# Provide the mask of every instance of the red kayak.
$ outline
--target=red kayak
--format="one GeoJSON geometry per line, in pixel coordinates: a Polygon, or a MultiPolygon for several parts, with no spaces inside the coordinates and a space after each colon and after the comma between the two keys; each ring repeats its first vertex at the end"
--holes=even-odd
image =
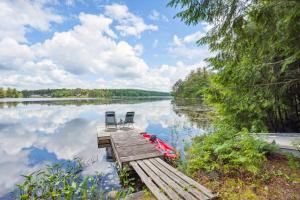
{"type": "Polygon", "coordinates": [[[176,159],[179,158],[179,155],[174,148],[168,145],[168,144],[161,140],[156,137],[156,135],[152,135],[147,133],[141,133],[145,139],[146,139],[151,143],[155,144],[156,149],[162,153],[164,157],[172,159],[176,159]]]}

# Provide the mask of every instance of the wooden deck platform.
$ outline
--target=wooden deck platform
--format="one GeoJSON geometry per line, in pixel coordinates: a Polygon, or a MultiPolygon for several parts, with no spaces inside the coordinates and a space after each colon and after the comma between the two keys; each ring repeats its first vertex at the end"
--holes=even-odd
{"type": "Polygon", "coordinates": [[[212,192],[203,186],[182,173],[165,162],[159,158],[150,158],[152,159],[147,159],[129,162],[134,169],[140,177],[141,179],[154,195],[157,199],[162,200],[177,200],[181,199],[192,200],[201,200],[212,199],[216,196],[212,192]]]}
{"type": "Polygon", "coordinates": [[[138,174],[141,179],[158,200],[177,200],[181,199],[192,200],[198,200],[211,199],[215,197],[208,189],[203,186],[182,173],[165,162],[161,159],[162,155],[155,148],[155,146],[144,139],[138,130],[132,129],[123,130],[111,130],[98,133],[98,147],[105,147],[109,144],[111,145],[116,159],[120,167],[121,166],[128,165],[138,174]]]}
{"type": "Polygon", "coordinates": [[[121,167],[125,164],[129,164],[130,161],[132,161],[144,159],[158,157],[163,156],[156,150],[154,145],[150,143],[145,139],[142,136],[138,130],[134,129],[119,129],[117,130],[107,130],[103,132],[99,132],[98,137],[98,147],[106,147],[107,145],[111,145],[113,149],[115,156],[116,160],[121,167]]]}

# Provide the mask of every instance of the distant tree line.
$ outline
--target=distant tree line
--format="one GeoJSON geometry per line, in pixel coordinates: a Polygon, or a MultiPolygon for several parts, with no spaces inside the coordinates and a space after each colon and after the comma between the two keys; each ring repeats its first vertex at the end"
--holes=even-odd
{"type": "Polygon", "coordinates": [[[50,89],[30,90],[26,90],[20,91],[20,92],[15,89],[12,89],[8,88],[7,90],[3,89],[1,90],[0,97],[22,97],[26,98],[31,97],[89,97],[93,98],[98,97],[137,97],[144,96],[142,97],[157,96],[169,96],[170,94],[166,92],[150,91],[134,89],[83,89],[79,88],[73,89],[50,89]],[[2,93],[5,95],[1,95],[2,93]]]}
{"type": "Polygon", "coordinates": [[[180,79],[173,85],[171,94],[176,98],[203,98],[205,91],[209,86],[209,77],[211,77],[212,73],[212,72],[204,68],[199,68],[195,70],[192,70],[190,74],[183,80],[180,79]]]}
{"type": "Polygon", "coordinates": [[[6,98],[4,97],[11,98],[18,98],[23,96],[22,92],[17,91],[15,88],[11,88],[3,89],[5,88],[0,88],[0,98],[6,98]]]}

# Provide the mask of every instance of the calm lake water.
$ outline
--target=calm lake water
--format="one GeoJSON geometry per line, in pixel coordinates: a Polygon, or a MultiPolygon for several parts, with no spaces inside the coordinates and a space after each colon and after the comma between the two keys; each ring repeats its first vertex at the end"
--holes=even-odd
{"type": "Polygon", "coordinates": [[[184,147],[190,144],[192,137],[203,134],[208,131],[210,126],[206,116],[207,108],[198,105],[186,106],[184,104],[176,105],[169,99],[156,99],[112,100],[68,100],[46,101],[6,102],[2,99],[0,103],[0,199],[13,199],[13,192],[16,184],[22,181],[22,176],[43,167],[48,164],[66,161],[78,157],[82,159],[87,165],[83,172],[84,175],[93,175],[96,171],[104,174],[102,185],[103,190],[107,191],[120,188],[119,180],[117,175],[115,163],[107,161],[105,149],[98,149],[96,137],[96,127],[104,124],[104,112],[111,110],[116,111],[117,120],[124,119],[126,111],[135,111],[136,115],[135,118],[136,126],[141,129],[156,135],[170,144],[180,151],[184,159],[184,147]]]}

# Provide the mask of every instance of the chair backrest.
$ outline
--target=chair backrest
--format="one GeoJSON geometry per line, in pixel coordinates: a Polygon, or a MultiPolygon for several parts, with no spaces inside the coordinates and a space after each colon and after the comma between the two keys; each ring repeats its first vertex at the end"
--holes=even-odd
{"type": "Polygon", "coordinates": [[[116,123],[115,112],[113,111],[109,111],[105,112],[105,124],[108,125],[115,125],[116,123]]]}
{"type": "Polygon", "coordinates": [[[134,116],[135,112],[127,112],[126,114],[124,123],[134,123],[134,116]]]}

